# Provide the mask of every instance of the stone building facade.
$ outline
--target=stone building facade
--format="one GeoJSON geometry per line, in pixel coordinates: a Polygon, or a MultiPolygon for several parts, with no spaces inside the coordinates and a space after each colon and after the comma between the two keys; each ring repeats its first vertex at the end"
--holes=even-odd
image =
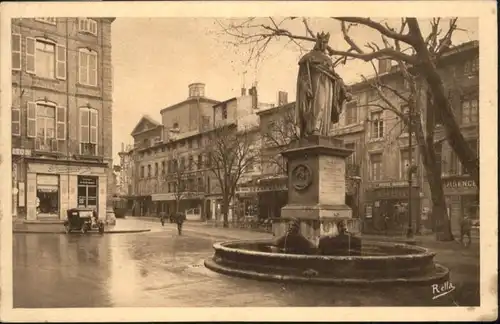
{"type": "Polygon", "coordinates": [[[111,209],[107,200],[113,184],[112,167],[112,96],[111,25],[115,18],[92,18],[88,17],[70,18],[45,17],[12,19],[12,143],[13,187],[17,193],[13,198],[13,215],[27,220],[64,219],[67,209],[75,207],[96,208],[101,218],[111,209]]]}

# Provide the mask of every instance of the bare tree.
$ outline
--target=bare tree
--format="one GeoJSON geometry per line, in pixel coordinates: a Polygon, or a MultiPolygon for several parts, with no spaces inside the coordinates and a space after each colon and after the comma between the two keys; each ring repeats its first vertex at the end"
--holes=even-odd
{"type": "Polygon", "coordinates": [[[222,196],[222,212],[224,221],[223,226],[228,228],[229,224],[228,216],[230,204],[234,197],[238,183],[242,175],[250,168],[260,161],[260,151],[255,139],[255,133],[249,129],[238,131],[234,125],[227,125],[214,128],[209,136],[209,141],[205,153],[208,169],[216,178],[220,188],[222,196]]]}
{"type": "Polygon", "coordinates": [[[295,113],[294,105],[280,107],[276,109],[284,109],[280,112],[277,112],[280,118],[273,120],[267,125],[263,126],[265,130],[262,137],[263,143],[262,158],[261,156],[262,162],[275,167],[278,171],[278,172],[286,174],[287,170],[287,163],[281,153],[281,152],[287,148],[292,141],[299,139],[299,130],[295,118],[295,113]]]}
{"type": "Polygon", "coordinates": [[[189,186],[188,181],[190,180],[189,175],[189,166],[186,166],[186,162],[183,157],[178,154],[174,152],[172,155],[174,159],[170,160],[170,166],[168,169],[169,172],[163,172],[159,177],[159,186],[164,192],[167,187],[171,193],[172,191],[175,201],[175,212],[179,212],[180,203],[189,193],[189,186]]]}
{"type": "MultiPolygon", "coordinates": [[[[430,33],[424,38],[417,19],[410,17],[402,18],[400,27],[396,29],[386,24],[362,17],[331,17],[332,21],[340,22],[343,38],[348,46],[347,50],[337,50],[328,45],[327,50],[329,55],[335,58],[334,65],[345,64],[348,59],[356,59],[368,62],[378,59],[388,59],[405,63],[409,67],[419,71],[420,75],[427,85],[428,93],[433,103],[433,108],[443,122],[446,133],[446,139],[457,155],[461,163],[469,171],[479,188],[479,158],[466,141],[456,120],[444,89],[443,83],[436,67],[437,60],[452,46],[451,40],[455,31],[459,30],[456,17],[451,19],[444,35],[440,27],[441,18],[432,19],[430,33]],[[352,26],[362,26],[372,30],[378,32],[382,40],[383,47],[373,41],[364,46],[367,50],[359,46],[349,33],[352,26]],[[402,44],[408,47],[402,49],[402,44]]],[[[262,23],[258,18],[250,18],[238,23],[221,24],[223,32],[234,37],[234,46],[243,45],[250,46],[249,60],[253,59],[260,60],[271,41],[281,38],[285,38],[303,49],[307,42],[316,42],[316,35],[311,28],[308,19],[302,17],[303,34],[295,33],[283,27],[286,22],[297,19],[297,17],[289,17],[279,21],[270,17],[267,22],[262,23]]]]}
{"type": "MultiPolygon", "coordinates": [[[[365,76],[363,78],[377,93],[383,104],[371,104],[374,106],[390,111],[398,117],[407,129],[411,128],[410,136],[415,137],[426,173],[431,193],[433,217],[436,227],[437,239],[446,241],[453,240],[453,235],[451,229],[451,223],[447,213],[445,201],[444,191],[441,179],[441,171],[439,159],[435,151],[434,132],[435,124],[434,119],[436,109],[426,82],[423,82],[422,77],[415,68],[410,71],[410,66],[402,60],[397,60],[398,69],[406,84],[408,85],[406,90],[402,91],[397,88],[384,83],[381,79],[374,64],[372,64],[375,72],[375,77],[369,80],[365,76]],[[409,111],[403,111],[395,102],[389,98],[388,94],[395,96],[397,101],[407,107],[409,111]]],[[[411,163],[408,169],[408,173],[415,173],[417,166],[411,163]]]]}

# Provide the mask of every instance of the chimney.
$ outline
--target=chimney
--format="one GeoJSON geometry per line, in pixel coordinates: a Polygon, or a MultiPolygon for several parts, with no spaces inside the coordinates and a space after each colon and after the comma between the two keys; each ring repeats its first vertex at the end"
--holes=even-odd
{"type": "Polygon", "coordinates": [[[125,146],[123,142],[121,144],[121,152],[124,152],[125,150],[125,146]]]}
{"type": "Polygon", "coordinates": [[[241,96],[245,96],[246,94],[246,88],[242,87],[241,90],[241,96]]]}
{"type": "Polygon", "coordinates": [[[252,97],[252,109],[258,109],[258,99],[257,90],[256,86],[251,86],[253,87],[249,89],[249,93],[252,97]]]}
{"type": "Polygon", "coordinates": [[[279,91],[278,94],[278,106],[286,105],[288,102],[288,93],[284,91],[279,91]]]}
{"type": "Polygon", "coordinates": [[[189,98],[204,97],[205,95],[205,84],[203,83],[193,83],[188,86],[189,90],[189,98]]]}
{"type": "Polygon", "coordinates": [[[389,72],[391,69],[391,60],[389,59],[379,59],[378,62],[378,73],[382,74],[383,73],[389,72]]]}

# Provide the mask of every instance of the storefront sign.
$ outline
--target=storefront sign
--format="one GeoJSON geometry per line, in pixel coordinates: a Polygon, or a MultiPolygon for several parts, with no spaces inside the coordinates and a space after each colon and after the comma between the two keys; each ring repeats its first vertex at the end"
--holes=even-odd
{"type": "Polygon", "coordinates": [[[18,206],[21,207],[25,207],[25,183],[23,182],[19,182],[18,185],[18,206]]]}
{"type": "Polygon", "coordinates": [[[477,187],[475,181],[471,179],[445,179],[444,181],[443,179],[444,187],[447,188],[475,188],[477,187]]]}
{"type": "Polygon", "coordinates": [[[79,166],[59,165],[49,165],[48,172],[53,173],[70,174],[68,173],[88,174],[92,173],[91,172],[91,168],[87,166],[79,166]]]}
{"type": "Polygon", "coordinates": [[[86,176],[88,177],[83,176],[79,176],[78,179],[78,185],[85,186],[89,185],[90,186],[96,186],[97,184],[97,177],[92,177],[86,176]]]}
{"type": "Polygon", "coordinates": [[[372,186],[375,188],[387,188],[396,187],[400,188],[401,187],[406,187],[408,186],[408,182],[406,181],[392,181],[390,182],[384,182],[376,183],[372,186]]]}
{"type": "Polygon", "coordinates": [[[365,211],[365,218],[372,218],[372,207],[370,206],[366,206],[365,211]]]}
{"type": "Polygon", "coordinates": [[[30,156],[31,154],[31,149],[17,148],[12,148],[12,155],[21,156],[30,156]]]}

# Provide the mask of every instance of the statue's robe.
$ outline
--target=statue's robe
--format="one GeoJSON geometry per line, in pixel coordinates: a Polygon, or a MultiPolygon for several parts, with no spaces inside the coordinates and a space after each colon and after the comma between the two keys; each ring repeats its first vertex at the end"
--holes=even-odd
{"type": "Polygon", "coordinates": [[[346,97],[346,91],[342,80],[333,70],[333,63],[330,57],[318,50],[313,50],[301,58],[299,62],[299,69],[297,81],[296,114],[295,113],[296,123],[302,132],[300,136],[305,136],[313,134],[328,136],[332,124],[337,123],[342,109],[342,105],[346,97]]]}

